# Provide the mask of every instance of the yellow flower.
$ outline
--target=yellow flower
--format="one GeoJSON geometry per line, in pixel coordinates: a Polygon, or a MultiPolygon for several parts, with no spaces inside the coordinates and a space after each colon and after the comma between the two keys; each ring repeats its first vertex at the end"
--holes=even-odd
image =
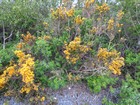
{"type": "Polygon", "coordinates": [[[50,40],[51,38],[51,36],[47,36],[47,35],[42,38],[45,40],[50,40]]]}
{"type": "Polygon", "coordinates": [[[34,64],[34,59],[32,58],[28,58],[26,61],[26,65],[32,67],[34,64]]]}
{"type": "Polygon", "coordinates": [[[21,35],[23,39],[23,42],[28,43],[35,40],[37,38],[29,33],[31,32],[27,32],[27,34],[25,35],[23,34],[21,35]]]}
{"type": "Polygon", "coordinates": [[[110,31],[114,29],[114,19],[112,18],[108,21],[108,25],[107,29],[110,31]]]}
{"type": "Polygon", "coordinates": [[[43,97],[45,96],[41,97],[40,101],[45,101],[45,97],[43,97]]]}
{"type": "Polygon", "coordinates": [[[18,58],[21,58],[25,56],[25,55],[21,50],[18,50],[14,51],[14,52],[18,58]]]}
{"type": "Polygon", "coordinates": [[[99,59],[103,59],[103,60],[107,59],[109,55],[107,49],[105,48],[100,48],[98,52],[97,56],[99,59]]]}
{"type": "Polygon", "coordinates": [[[89,8],[90,4],[90,1],[88,0],[85,2],[85,8],[89,8]]]}
{"type": "Polygon", "coordinates": [[[109,6],[105,3],[104,2],[101,6],[97,5],[96,6],[96,10],[100,12],[100,14],[105,13],[110,10],[109,6]]]}
{"type": "Polygon", "coordinates": [[[72,17],[74,14],[74,9],[73,8],[69,10],[66,12],[66,13],[68,17],[72,17]]]}
{"type": "Polygon", "coordinates": [[[18,71],[22,76],[22,81],[25,83],[33,83],[34,79],[34,75],[33,71],[31,71],[30,67],[26,66],[28,67],[23,67],[18,70],[18,71]]]}
{"type": "Polygon", "coordinates": [[[82,45],[81,44],[81,38],[79,37],[75,37],[75,39],[69,43],[70,44],[65,43],[65,50],[63,51],[65,55],[66,60],[70,63],[76,64],[74,63],[78,62],[76,61],[80,59],[80,55],[83,54],[87,53],[90,49],[88,46],[82,45]]]}
{"type": "Polygon", "coordinates": [[[124,58],[122,57],[120,57],[120,53],[119,53],[115,50],[109,52],[109,50],[108,52],[106,48],[100,48],[97,55],[99,60],[101,61],[102,60],[105,66],[108,67],[109,71],[110,70],[115,74],[120,75],[121,73],[120,67],[121,68],[123,65],[124,67],[124,58]]]}
{"type": "Polygon", "coordinates": [[[38,91],[38,86],[40,85],[37,85],[33,84],[33,89],[36,91],[38,91]]]}
{"type": "Polygon", "coordinates": [[[20,93],[22,93],[26,92],[27,94],[31,91],[31,87],[24,86],[23,88],[22,86],[22,90],[21,88],[20,93]]]}
{"type": "Polygon", "coordinates": [[[116,58],[109,64],[109,69],[115,74],[116,74],[120,75],[121,73],[120,69],[123,65],[124,67],[124,58],[120,57],[116,58]]]}
{"type": "Polygon", "coordinates": [[[123,26],[123,24],[116,23],[118,24],[115,25],[119,28],[123,26]]]}
{"type": "Polygon", "coordinates": [[[73,74],[69,73],[68,76],[67,76],[69,81],[71,81],[73,76],[71,75],[73,74]]]}
{"type": "Polygon", "coordinates": [[[14,66],[9,67],[7,69],[9,78],[10,77],[14,74],[15,74],[15,70],[14,66]]]}
{"type": "Polygon", "coordinates": [[[43,22],[43,26],[44,24],[45,28],[49,28],[47,27],[49,26],[47,22],[43,22]]]}
{"type": "Polygon", "coordinates": [[[70,53],[66,50],[64,50],[64,54],[66,55],[70,55],[70,53]]]}
{"type": "Polygon", "coordinates": [[[0,76],[0,89],[4,88],[4,86],[6,83],[7,82],[5,77],[0,76]]]}
{"type": "Polygon", "coordinates": [[[12,63],[11,63],[9,67],[6,68],[6,71],[5,69],[2,75],[0,75],[0,88],[1,90],[4,86],[13,75],[17,76],[20,75],[21,75],[22,79],[22,83],[23,81],[25,85],[21,88],[20,93],[27,92],[25,93],[29,93],[32,90],[36,90],[37,92],[38,88],[39,87],[34,84],[34,71],[33,73],[34,67],[34,58],[32,58],[30,54],[26,54],[20,50],[18,50],[14,51],[14,52],[19,59],[18,58],[18,63],[17,65],[12,63]]]}
{"type": "Polygon", "coordinates": [[[83,18],[80,17],[82,16],[78,16],[75,18],[75,22],[78,26],[79,25],[83,23],[83,18]]]}
{"type": "Polygon", "coordinates": [[[55,10],[57,11],[51,10],[51,12],[52,16],[57,19],[60,18],[60,19],[64,19],[65,17],[66,12],[66,8],[61,6],[60,7],[55,10]]]}
{"type": "Polygon", "coordinates": [[[97,28],[95,27],[91,27],[93,28],[89,31],[93,34],[95,34],[97,32],[97,28]]]}
{"type": "Polygon", "coordinates": [[[20,42],[22,43],[18,43],[16,47],[16,48],[21,49],[23,48],[24,44],[25,43],[20,42]]]}
{"type": "Polygon", "coordinates": [[[121,9],[117,14],[118,21],[119,20],[121,20],[124,14],[124,13],[121,9]]]}

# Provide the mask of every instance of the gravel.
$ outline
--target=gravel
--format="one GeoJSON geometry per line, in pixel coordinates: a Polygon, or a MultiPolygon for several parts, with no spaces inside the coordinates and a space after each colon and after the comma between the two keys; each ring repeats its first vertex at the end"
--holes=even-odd
{"type": "MultiPolygon", "coordinates": [[[[54,101],[58,103],[56,105],[102,105],[102,98],[108,94],[109,93],[105,90],[103,90],[98,94],[91,93],[87,87],[83,84],[74,84],[72,85],[68,85],[68,86],[57,91],[55,91],[51,92],[51,94],[50,98],[54,100],[52,101],[54,101]]],[[[26,103],[26,99],[24,102],[19,102],[14,98],[9,98],[1,97],[0,100],[0,105],[31,105],[30,103],[26,103]]],[[[45,105],[49,105],[47,101],[46,101],[40,105],[45,105]]],[[[41,104],[37,104],[39,105],[41,104]]],[[[52,104],[54,105],[56,104],[52,104]]]]}

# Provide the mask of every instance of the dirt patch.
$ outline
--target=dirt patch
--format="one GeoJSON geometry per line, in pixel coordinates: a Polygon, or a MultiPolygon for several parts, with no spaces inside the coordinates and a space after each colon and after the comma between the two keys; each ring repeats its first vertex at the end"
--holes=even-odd
{"type": "MultiPolygon", "coordinates": [[[[98,94],[91,93],[87,87],[85,86],[87,85],[80,83],[82,84],[73,84],[66,86],[67,87],[61,89],[57,91],[52,91],[50,94],[50,98],[58,104],[55,105],[102,105],[102,98],[108,94],[107,90],[103,90],[98,94]]],[[[29,103],[27,104],[25,100],[25,102],[19,102],[13,98],[7,99],[1,98],[0,101],[0,105],[2,105],[7,102],[8,104],[9,105],[30,105],[29,103]]],[[[48,105],[48,101],[46,101],[41,104],[45,105],[48,105]]]]}

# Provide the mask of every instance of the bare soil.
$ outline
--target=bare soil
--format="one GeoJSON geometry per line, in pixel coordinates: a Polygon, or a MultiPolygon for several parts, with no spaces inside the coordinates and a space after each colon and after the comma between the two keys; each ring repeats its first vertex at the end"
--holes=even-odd
{"type": "MultiPolygon", "coordinates": [[[[51,91],[50,96],[49,98],[53,100],[54,101],[56,102],[50,105],[53,105],[102,105],[102,99],[104,96],[108,96],[109,94],[107,90],[103,90],[99,93],[97,94],[91,93],[89,89],[87,88],[85,84],[81,83],[76,83],[78,84],[73,84],[66,86],[66,87],[56,91],[51,91]]],[[[26,100],[23,102],[19,102],[14,98],[12,98],[12,97],[8,99],[8,98],[1,97],[0,100],[0,105],[33,105],[31,104],[26,102],[26,100]]],[[[51,102],[45,101],[42,103],[37,105],[49,105],[51,104],[49,103],[51,102]]]]}

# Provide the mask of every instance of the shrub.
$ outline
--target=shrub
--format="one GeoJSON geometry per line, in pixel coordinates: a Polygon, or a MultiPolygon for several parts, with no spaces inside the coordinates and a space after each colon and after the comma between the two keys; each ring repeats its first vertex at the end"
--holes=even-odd
{"type": "Polygon", "coordinates": [[[103,104],[108,105],[127,105],[125,104],[129,105],[127,104],[135,105],[139,105],[140,103],[140,96],[139,89],[140,87],[139,82],[133,79],[132,78],[128,73],[126,76],[126,80],[122,80],[122,84],[120,88],[119,87],[119,91],[120,89],[119,94],[115,94],[118,95],[115,97],[118,97],[117,102],[114,103],[113,100],[112,100],[105,98],[103,100],[103,104]]]}
{"type": "Polygon", "coordinates": [[[1,49],[0,52],[0,63],[2,67],[4,67],[9,64],[10,61],[15,57],[13,52],[15,48],[16,47],[12,46],[10,47],[5,49],[1,49]]]}
{"type": "Polygon", "coordinates": [[[87,79],[87,84],[91,92],[98,93],[102,90],[103,87],[104,89],[108,87],[107,86],[116,84],[117,78],[113,78],[108,75],[104,75],[100,76],[101,75],[95,75],[97,76],[92,76],[87,78],[86,81],[87,79]]]}
{"type": "Polygon", "coordinates": [[[60,88],[65,86],[66,85],[66,81],[64,77],[53,77],[55,78],[50,78],[47,83],[48,83],[48,86],[55,90],[56,90],[60,88]]]}

